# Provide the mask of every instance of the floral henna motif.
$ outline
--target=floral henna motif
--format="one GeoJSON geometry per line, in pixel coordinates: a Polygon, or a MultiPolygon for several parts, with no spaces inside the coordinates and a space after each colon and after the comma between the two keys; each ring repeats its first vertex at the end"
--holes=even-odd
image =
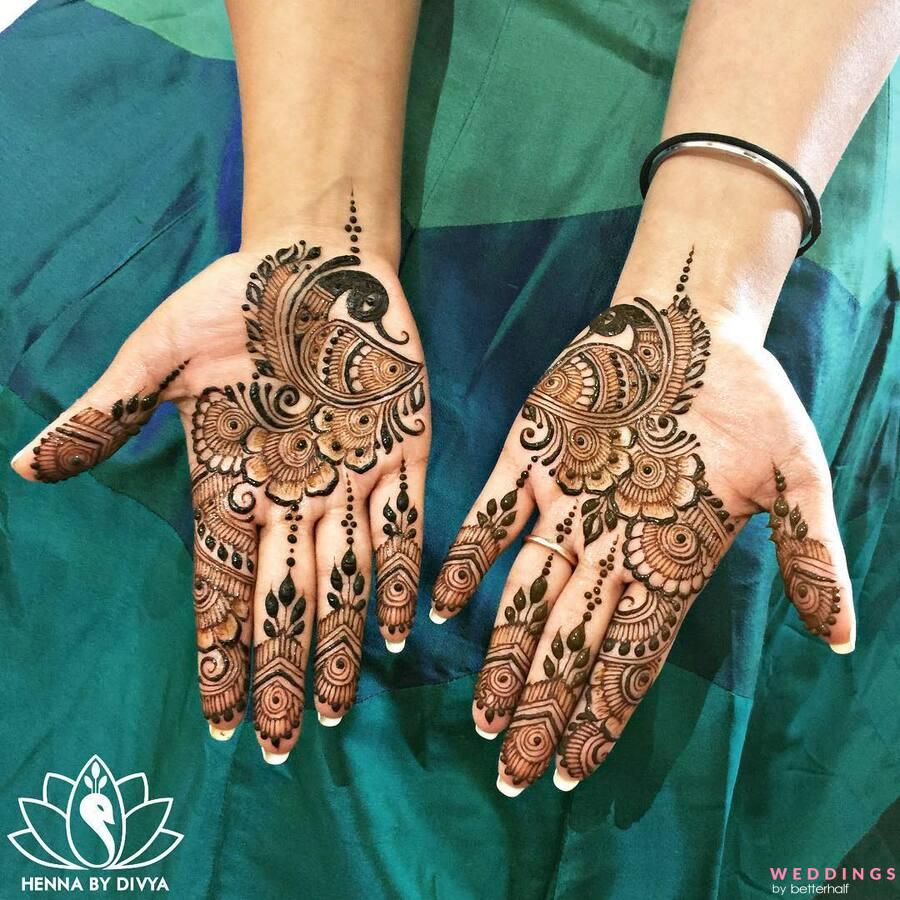
{"type": "Polygon", "coordinates": [[[34,457],[31,466],[38,481],[54,483],[77,475],[111,456],[148,421],[159,400],[159,394],[185,369],[186,361],[164,378],[155,391],[147,394],[137,393],[129,398],[117,401],[107,413],[89,407],[80,411],[45,435],[33,449],[34,457]]]}
{"type": "Polygon", "coordinates": [[[504,716],[513,711],[525,683],[538,642],[549,612],[548,604],[544,599],[555,554],[549,553],[540,574],[526,590],[520,586],[504,610],[505,623],[493,629],[489,648],[475,687],[475,701],[477,708],[484,710],[486,720],[491,723],[496,716],[504,716]]]}
{"type": "Polygon", "coordinates": [[[808,537],[808,527],[798,506],[791,508],[784,494],[787,486],[784,476],[776,468],[774,477],[777,495],[769,523],[772,533],[770,538],[775,544],[776,554],[788,597],[796,607],[806,628],[813,634],[828,637],[840,611],[840,593],[830,555],[824,544],[808,537]]]}
{"type": "Polygon", "coordinates": [[[364,613],[368,599],[366,579],[358,567],[358,561],[353,548],[355,531],[357,524],[354,515],[354,496],[348,479],[346,516],[341,523],[347,533],[347,548],[340,561],[334,562],[330,577],[330,589],[326,596],[331,611],[319,622],[317,635],[318,643],[315,666],[314,691],[318,702],[329,707],[337,716],[343,716],[354,704],[360,669],[364,624],[364,613]]]}
{"type": "Polygon", "coordinates": [[[401,462],[399,492],[393,505],[388,501],[382,512],[387,521],[383,529],[388,538],[376,550],[376,566],[378,575],[376,597],[376,612],[379,625],[392,634],[404,635],[411,627],[415,616],[421,555],[421,549],[416,540],[417,530],[414,525],[418,520],[418,512],[415,506],[410,506],[405,464],[401,462]]]}
{"type": "Polygon", "coordinates": [[[477,524],[463,526],[449,550],[433,589],[433,605],[436,610],[455,612],[468,602],[484,575],[499,555],[503,540],[507,537],[507,529],[515,522],[518,491],[524,487],[531,470],[530,464],[517,479],[515,488],[502,496],[499,502],[493,498],[488,501],[484,511],[479,511],[476,516],[477,524]]]}
{"type": "Polygon", "coordinates": [[[501,758],[505,773],[516,786],[534,783],[548,764],[578,701],[580,689],[587,680],[590,649],[586,645],[585,627],[599,603],[603,581],[612,570],[615,557],[615,543],[606,558],[601,562],[597,580],[592,590],[585,593],[586,608],[581,621],[564,639],[559,630],[552,640],[549,654],[544,658],[543,667],[546,678],[525,686],[502,747],[501,758]]]}

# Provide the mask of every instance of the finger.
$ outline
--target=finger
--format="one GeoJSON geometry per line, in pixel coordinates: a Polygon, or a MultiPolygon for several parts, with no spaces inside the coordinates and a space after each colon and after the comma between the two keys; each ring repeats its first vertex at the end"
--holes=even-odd
{"type": "Polygon", "coordinates": [[[375,547],[376,575],[376,613],[380,631],[389,652],[398,653],[403,650],[416,613],[422,549],[422,513],[424,498],[425,462],[407,465],[404,459],[398,473],[385,478],[374,489],[369,502],[371,528],[375,547]]]}
{"type": "Polygon", "coordinates": [[[211,735],[218,740],[227,740],[243,716],[247,703],[249,644],[251,631],[251,608],[256,574],[257,534],[252,519],[253,499],[241,494],[241,487],[235,479],[195,467],[192,471],[192,498],[194,506],[194,579],[193,590],[198,652],[198,667],[202,712],[209,722],[211,735]]]}
{"type": "Polygon", "coordinates": [[[535,505],[531,492],[525,488],[530,474],[531,464],[524,470],[519,470],[516,464],[502,456],[446,555],[434,586],[430,618],[438,625],[458,613],[469,601],[487,571],[499,555],[516,537],[524,527],[535,505]]]}
{"type": "Polygon", "coordinates": [[[575,708],[559,747],[553,781],[560,790],[569,791],[586,778],[604,761],[640,702],[655,682],[695,594],[685,598],[651,590],[638,581],[628,585],[617,605],[601,644],[587,687],[575,708]]]}
{"type": "Polygon", "coordinates": [[[305,520],[299,506],[295,505],[287,510],[280,520],[264,528],[261,535],[254,608],[254,635],[253,708],[254,725],[265,761],[273,765],[284,763],[300,736],[304,703],[305,672],[308,659],[315,606],[316,572],[312,526],[305,520]]]}
{"type": "MultiPolygon", "coordinates": [[[[574,552],[566,544],[553,541],[551,545],[560,548],[556,551],[537,543],[526,542],[513,564],[502,594],[489,645],[475,688],[472,712],[476,730],[482,737],[493,739],[507,726],[532,665],[539,640],[551,611],[574,570],[574,552]]],[[[540,515],[531,534],[541,537],[555,534],[554,518],[540,515]]]]}
{"type": "Polygon", "coordinates": [[[854,651],[856,636],[856,625],[850,580],[833,506],[830,478],[823,466],[815,471],[797,471],[796,490],[792,489],[795,476],[791,469],[788,476],[776,468],[773,477],[775,497],[771,507],[770,524],[773,541],[787,596],[797,609],[805,626],[811,633],[822,637],[835,653],[844,654],[854,651]]]}
{"type": "Polygon", "coordinates": [[[580,562],[550,615],[540,640],[528,679],[505,737],[498,766],[497,788],[507,796],[515,796],[539,778],[552,759],[558,742],[583,690],[593,660],[622,590],[621,568],[615,569],[618,537],[605,536],[591,548],[591,557],[580,562]]]}
{"type": "Polygon", "coordinates": [[[357,509],[365,509],[365,504],[349,477],[332,495],[332,505],[319,522],[315,535],[317,567],[317,642],[314,679],[314,697],[320,723],[328,726],[337,725],[355,701],[360,668],[365,616],[370,590],[371,560],[371,537],[365,516],[357,517],[357,509]]]}
{"type": "MultiPolygon", "coordinates": [[[[103,376],[78,400],[13,457],[11,467],[26,480],[54,483],[75,476],[109,458],[148,421],[157,405],[171,393],[170,388],[188,363],[174,358],[174,351],[161,353],[148,359],[134,335],[121,349],[103,376]]],[[[169,343],[144,332],[140,343],[150,340],[167,348],[169,343]]]]}

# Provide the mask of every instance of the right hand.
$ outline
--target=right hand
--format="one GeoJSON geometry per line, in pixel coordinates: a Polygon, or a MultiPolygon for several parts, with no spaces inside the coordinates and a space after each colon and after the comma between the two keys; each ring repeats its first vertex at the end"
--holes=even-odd
{"type": "Polygon", "coordinates": [[[194,588],[201,704],[214,738],[228,739],[244,714],[248,693],[249,653],[254,652],[254,724],[266,761],[282,763],[300,735],[305,679],[314,620],[318,630],[313,693],[321,722],[335,726],[355,701],[374,550],[378,584],[376,614],[389,651],[401,651],[415,615],[422,541],[423,490],[430,437],[430,415],[423,355],[415,324],[393,268],[375,255],[359,252],[357,231],[349,224],[345,233],[302,228],[265,250],[245,250],[219,259],[173,294],[133,333],[100,380],[13,459],[13,468],[26,479],[54,483],[78,474],[106,459],[147,421],[160,401],[176,402],[188,440],[194,510],[194,588]]]}

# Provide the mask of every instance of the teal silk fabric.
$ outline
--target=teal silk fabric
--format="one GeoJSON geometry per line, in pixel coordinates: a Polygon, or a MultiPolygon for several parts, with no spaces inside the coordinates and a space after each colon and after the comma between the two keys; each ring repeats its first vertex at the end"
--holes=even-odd
{"type": "MultiPolygon", "coordinates": [[[[852,657],[837,657],[804,631],[782,592],[763,519],[751,521],[691,612],[664,672],[602,770],[571,794],[558,793],[547,777],[513,801],[495,791],[497,746],[475,736],[470,716],[471,693],[512,552],[501,559],[466,612],[439,630],[425,616],[438,563],[491,467],[524,394],[557,352],[609,299],[638,216],[637,170],[658,134],[685,9],[684,0],[426,0],[414,62],[405,160],[403,281],[423,335],[433,394],[434,433],[419,621],[403,655],[390,657],[369,621],[359,705],[337,729],[320,729],[310,708],[301,742],[284,767],[265,766],[248,724],[230,744],[210,741],[198,705],[191,603],[190,504],[183,438],[174,408],[166,407],[117,456],[91,473],[52,488],[27,484],[0,466],[3,728],[0,740],[0,822],[6,833],[21,828],[17,798],[39,796],[46,771],[75,775],[95,752],[118,775],[146,771],[152,795],[174,798],[168,826],[184,834],[182,844],[158,864],[129,874],[163,876],[177,898],[671,898],[753,898],[772,895],[770,866],[897,865],[900,768],[900,613],[898,451],[900,440],[900,344],[896,263],[900,249],[899,78],[888,83],[867,116],[824,196],[824,238],[791,271],[767,338],[817,424],[834,476],[836,504],[859,610],[859,645],[852,657]]],[[[238,242],[241,198],[240,116],[227,25],[218,3],[181,0],[46,1],[0,34],[0,147],[2,151],[0,447],[9,456],[93,383],[129,332],[172,290],[238,242]]],[[[19,896],[21,877],[61,874],[27,861],[6,840],[0,848],[0,896],[19,896]]],[[[896,881],[852,886],[851,896],[900,897],[896,881]]]]}

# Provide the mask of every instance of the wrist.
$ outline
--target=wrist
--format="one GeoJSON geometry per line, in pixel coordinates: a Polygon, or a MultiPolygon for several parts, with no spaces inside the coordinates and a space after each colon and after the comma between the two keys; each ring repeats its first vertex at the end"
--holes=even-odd
{"type": "Polygon", "coordinates": [[[785,277],[794,259],[801,238],[802,218],[795,200],[781,184],[754,167],[698,154],[686,154],[668,159],[656,173],[644,205],[636,234],[613,298],[640,295],[660,306],[668,305],[676,294],[687,294],[711,326],[736,326],[745,332],[745,338],[762,342],[785,277]],[[689,282],[676,291],[690,249],[694,250],[689,282]]]}
{"type": "Polygon", "coordinates": [[[291,203],[267,203],[249,197],[245,204],[243,216],[241,251],[269,253],[276,244],[304,240],[308,243],[325,243],[362,257],[382,260],[396,272],[399,260],[400,240],[399,202],[396,192],[351,177],[322,174],[317,182],[311,181],[302,189],[297,189],[291,203]]]}

